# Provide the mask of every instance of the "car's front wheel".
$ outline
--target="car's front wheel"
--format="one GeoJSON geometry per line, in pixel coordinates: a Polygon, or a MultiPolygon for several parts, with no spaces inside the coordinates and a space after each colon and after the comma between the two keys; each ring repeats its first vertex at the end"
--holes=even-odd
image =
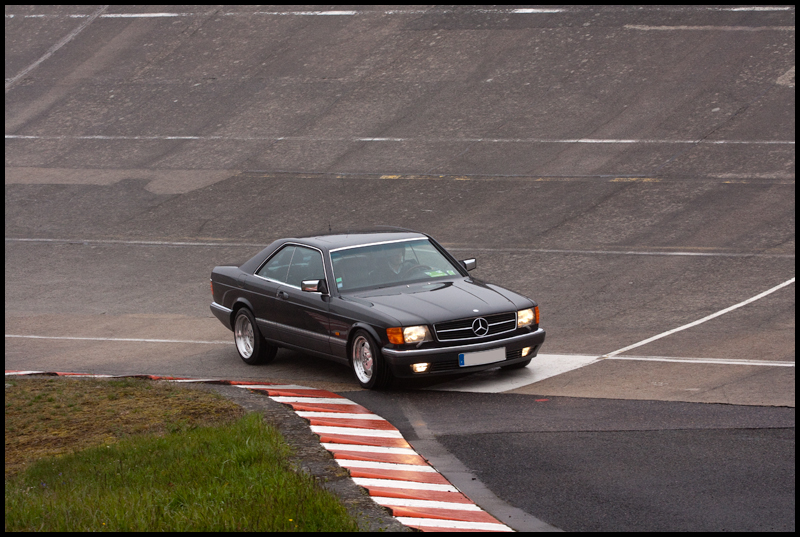
{"type": "Polygon", "coordinates": [[[247,365],[254,365],[267,363],[272,361],[275,357],[277,353],[277,347],[268,343],[261,334],[256,324],[252,313],[245,306],[237,311],[234,323],[234,339],[239,356],[247,365]]]}
{"type": "Polygon", "coordinates": [[[362,387],[368,389],[380,389],[385,387],[390,383],[392,376],[377,344],[370,334],[363,330],[359,330],[354,337],[351,349],[351,364],[357,380],[362,387]]]}

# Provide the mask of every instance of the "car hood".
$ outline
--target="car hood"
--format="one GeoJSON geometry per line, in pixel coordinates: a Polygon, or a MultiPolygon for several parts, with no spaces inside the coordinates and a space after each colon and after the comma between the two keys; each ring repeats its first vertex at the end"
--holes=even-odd
{"type": "Polygon", "coordinates": [[[433,324],[444,321],[513,311],[529,307],[533,304],[530,300],[505,289],[470,279],[452,281],[413,284],[366,291],[353,294],[354,298],[369,302],[372,307],[397,320],[404,326],[416,324],[433,324]]]}

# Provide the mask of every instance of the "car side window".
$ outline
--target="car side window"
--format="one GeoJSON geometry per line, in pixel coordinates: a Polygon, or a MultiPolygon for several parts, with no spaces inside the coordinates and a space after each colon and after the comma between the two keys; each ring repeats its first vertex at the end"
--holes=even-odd
{"type": "Polygon", "coordinates": [[[259,276],[280,282],[286,283],[289,269],[293,256],[297,247],[293,246],[286,246],[271,258],[256,274],[259,276]]]}
{"type": "Polygon", "coordinates": [[[319,280],[325,278],[322,256],[319,251],[313,249],[297,246],[288,273],[286,284],[300,288],[302,280],[319,280]]]}

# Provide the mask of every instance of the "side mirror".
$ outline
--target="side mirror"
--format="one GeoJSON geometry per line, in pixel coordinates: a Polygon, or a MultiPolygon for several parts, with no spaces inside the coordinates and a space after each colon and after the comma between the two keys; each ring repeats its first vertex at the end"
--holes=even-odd
{"type": "Polygon", "coordinates": [[[474,258],[470,258],[472,259],[468,259],[460,261],[460,264],[468,271],[470,271],[476,268],[476,259],[474,258]]]}
{"type": "Polygon", "coordinates": [[[325,278],[318,280],[303,280],[301,283],[301,290],[305,292],[318,292],[324,295],[328,295],[328,289],[325,278]]]}

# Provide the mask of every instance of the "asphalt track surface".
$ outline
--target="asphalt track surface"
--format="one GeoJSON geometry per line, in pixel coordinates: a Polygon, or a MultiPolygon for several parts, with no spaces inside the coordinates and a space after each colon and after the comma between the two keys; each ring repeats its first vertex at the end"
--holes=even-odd
{"type": "Polygon", "coordinates": [[[281,381],[324,387],[350,398],[391,421],[420,453],[487,511],[518,530],[543,521],[563,530],[794,530],[795,266],[795,7],[572,7],[340,7],[334,13],[316,8],[7,6],[5,21],[5,369],[133,373],[281,381]],[[239,362],[227,331],[209,313],[208,273],[217,264],[244,261],[276,237],[392,224],[431,233],[461,258],[477,257],[476,275],[537,299],[548,336],[540,357],[522,372],[408,383],[382,393],[360,392],[347,368],[283,350],[272,365],[254,368],[239,362]],[[720,312],[773,289],[771,293],[723,314],[623,352],[614,353],[720,312]]]}

